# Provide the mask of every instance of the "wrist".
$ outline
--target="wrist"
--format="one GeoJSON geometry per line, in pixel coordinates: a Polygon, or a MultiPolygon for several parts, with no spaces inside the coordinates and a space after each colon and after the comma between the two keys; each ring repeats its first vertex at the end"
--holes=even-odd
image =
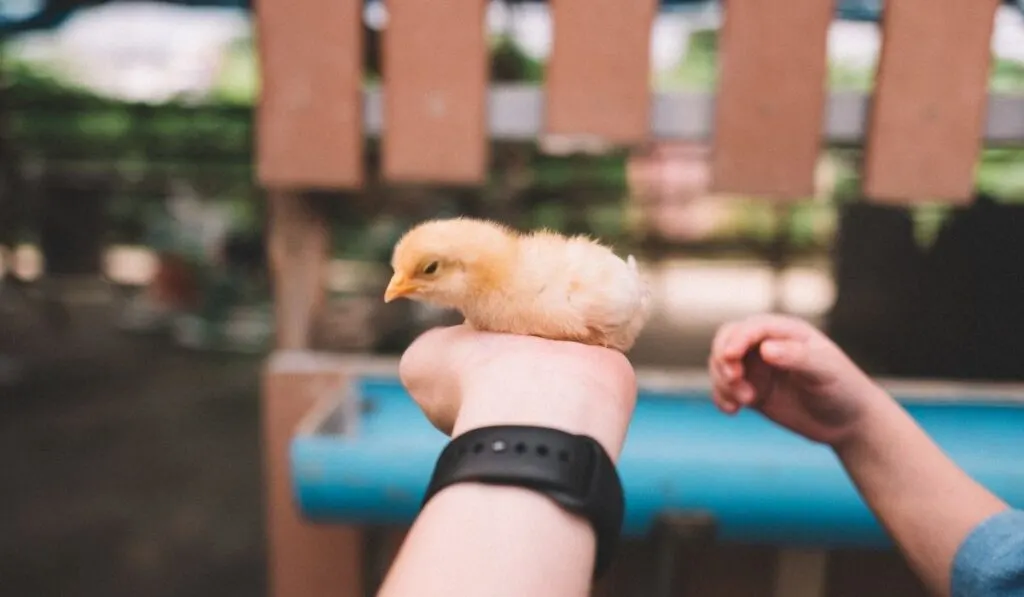
{"type": "Polygon", "coordinates": [[[522,487],[543,494],[568,511],[584,518],[593,526],[598,543],[595,573],[599,576],[606,570],[616,546],[623,522],[624,512],[623,488],[613,459],[593,436],[598,434],[580,435],[552,428],[553,423],[539,427],[531,425],[495,425],[468,431],[452,440],[440,456],[424,498],[426,504],[440,491],[455,484],[470,482],[492,483],[522,487]]]}
{"type": "Polygon", "coordinates": [[[845,434],[832,447],[842,459],[852,453],[862,452],[887,435],[886,429],[903,417],[907,416],[903,408],[880,386],[872,381],[869,391],[865,392],[860,400],[861,404],[856,417],[845,434]]]}
{"type": "Polygon", "coordinates": [[[452,438],[474,429],[494,425],[527,425],[551,428],[592,437],[607,451],[613,461],[617,461],[623,446],[628,425],[635,405],[636,391],[631,368],[627,380],[617,379],[609,380],[606,371],[597,376],[581,367],[573,367],[553,360],[546,362],[533,362],[529,368],[518,367],[507,361],[500,371],[490,372],[483,371],[465,377],[460,383],[461,407],[452,429],[452,438]]]}

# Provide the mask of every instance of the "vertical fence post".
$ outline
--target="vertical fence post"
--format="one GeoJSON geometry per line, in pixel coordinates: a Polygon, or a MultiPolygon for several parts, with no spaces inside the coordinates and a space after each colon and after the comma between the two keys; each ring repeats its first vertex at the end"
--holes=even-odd
{"type": "Polygon", "coordinates": [[[261,86],[257,109],[256,165],[259,181],[264,187],[277,189],[346,188],[361,186],[364,175],[363,153],[362,62],[362,2],[358,0],[258,0],[255,5],[261,86]]]}
{"type": "Polygon", "coordinates": [[[715,109],[712,157],[712,190],[716,192],[759,195],[784,200],[800,200],[811,196],[815,189],[815,171],[820,151],[827,85],[827,36],[834,12],[833,0],[793,0],[783,3],[761,0],[732,1],[725,2],[724,21],[719,43],[719,79],[715,109]]]}
{"type": "Polygon", "coordinates": [[[988,77],[991,59],[991,39],[998,0],[900,0],[886,2],[882,19],[883,39],[875,91],[865,145],[863,190],[866,196],[876,201],[890,204],[934,200],[965,203],[972,199],[976,164],[982,146],[988,95],[988,77]]]}
{"type": "Polygon", "coordinates": [[[484,18],[486,6],[485,0],[396,0],[388,3],[388,21],[383,35],[384,119],[385,125],[382,137],[382,175],[390,182],[416,183],[479,184],[486,179],[488,165],[487,102],[489,63],[484,18]]]}
{"type": "Polygon", "coordinates": [[[647,141],[651,130],[650,47],[651,31],[658,4],[655,0],[558,0],[551,3],[554,34],[551,55],[547,69],[545,134],[572,137],[597,138],[607,143],[632,144],[647,141]]]}
{"type": "Polygon", "coordinates": [[[361,540],[354,528],[317,526],[303,520],[293,501],[288,448],[298,422],[316,401],[345,382],[341,368],[306,353],[313,316],[322,299],[324,267],[328,258],[329,240],[328,229],[313,207],[308,190],[358,188],[364,181],[362,83],[362,2],[358,0],[258,0],[256,7],[261,85],[257,117],[257,177],[269,194],[268,253],[273,276],[278,350],[271,356],[265,372],[261,412],[268,556],[268,593],[273,597],[355,597],[363,595],[361,540]]]}

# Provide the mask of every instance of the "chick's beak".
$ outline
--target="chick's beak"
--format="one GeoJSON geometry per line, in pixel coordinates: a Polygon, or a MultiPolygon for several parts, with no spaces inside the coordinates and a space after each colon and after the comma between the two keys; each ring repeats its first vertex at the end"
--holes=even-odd
{"type": "Polygon", "coordinates": [[[404,297],[409,295],[418,289],[417,283],[407,278],[402,274],[396,273],[391,279],[385,291],[384,298],[386,304],[397,298],[404,297]]]}

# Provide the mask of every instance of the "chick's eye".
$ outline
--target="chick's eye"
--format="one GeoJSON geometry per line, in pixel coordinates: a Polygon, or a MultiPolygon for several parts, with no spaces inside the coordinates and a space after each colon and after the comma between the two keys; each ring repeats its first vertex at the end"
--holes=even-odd
{"type": "Polygon", "coordinates": [[[431,275],[437,271],[439,264],[437,261],[433,261],[424,267],[423,272],[424,274],[431,275]]]}

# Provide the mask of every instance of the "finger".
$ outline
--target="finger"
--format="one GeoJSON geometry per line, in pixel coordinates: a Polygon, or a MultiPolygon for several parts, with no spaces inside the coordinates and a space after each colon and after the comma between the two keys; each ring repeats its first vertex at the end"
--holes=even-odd
{"type": "Polygon", "coordinates": [[[740,380],[745,376],[745,369],[742,361],[729,361],[721,360],[718,364],[722,372],[723,378],[730,383],[740,380]]]}
{"type": "Polygon", "coordinates": [[[708,360],[708,371],[713,381],[723,385],[727,383],[728,377],[723,367],[723,361],[712,356],[708,360]]]}
{"type": "Polygon", "coordinates": [[[728,405],[731,411],[735,411],[743,406],[753,403],[756,393],[752,385],[747,381],[739,377],[734,377],[723,371],[727,364],[712,361],[710,369],[713,385],[713,390],[718,396],[722,403],[728,405]]]}
{"type": "Polygon", "coordinates": [[[713,339],[711,349],[712,354],[713,354],[722,348],[726,340],[738,324],[735,322],[728,322],[721,325],[716,332],[713,339]]]}
{"type": "Polygon", "coordinates": [[[728,397],[730,392],[727,383],[723,378],[721,371],[717,364],[713,359],[709,359],[709,373],[711,380],[711,391],[712,399],[716,406],[725,413],[733,401],[728,397]]]}
{"type": "Polygon", "coordinates": [[[709,358],[709,368],[718,373],[724,381],[732,381],[743,376],[744,371],[741,363],[734,360],[728,360],[718,355],[712,354],[709,358]]]}
{"type": "Polygon", "coordinates": [[[723,352],[724,347],[729,344],[731,338],[739,326],[735,323],[729,323],[722,326],[714,338],[712,344],[711,353],[709,357],[709,367],[720,373],[723,381],[732,381],[743,376],[743,372],[742,365],[734,360],[729,360],[724,357],[723,352]]]}
{"type": "Polygon", "coordinates": [[[712,390],[714,392],[723,392],[727,391],[727,383],[717,362],[713,359],[709,359],[708,364],[708,369],[712,390]]]}
{"type": "Polygon", "coordinates": [[[735,330],[737,326],[737,322],[729,322],[720,326],[712,341],[710,354],[711,358],[720,359],[724,348],[735,330]]]}
{"type": "Polygon", "coordinates": [[[794,340],[806,338],[807,334],[802,321],[794,318],[774,315],[759,315],[751,318],[738,325],[723,344],[720,354],[723,359],[734,360],[739,360],[756,345],[767,339],[775,339],[794,340]]]}
{"type": "Polygon", "coordinates": [[[404,386],[416,385],[425,378],[433,365],[438,359],[434,358],[438,349],[444,349],[445,345],[444,340],[451,328],[434,328],[425,332],[415,339],[407,348],[400,359],[399,368],[399,377],[404,386]]]}
{"type": "Polygon", "coordinates": [[[444,399],[453,376],[451,369],[452,352],[458,345],[457,341],[462,326],[435,328],[427,331],[414,340],[402,355],[399,365],[399,375],[400,381],[420,407],[426,411],[436,410],[439,406],[435,403],[444,399]]]}
{"type": "Polygon", "coordinates": [[[742,387],[744,380],[748,374],[747,368],[743,359],[736,359],[730,360],[713,354],[709,359],[709,369],[721,383],[732,391],[738,387],[742,387]]]}
{"type": "Polygon", "coordinates": [[[760,345],[759,353],[764,362],[777,368],[790,370],[803,368],[807,362],[808,346],[806,342],[790,340],[767,340],[760,345]]]}
{"type": "Polygon", "coordinates": [[[725,398],[719,391],[713,389],[712,396],[713,402],[719,410],[728,415],[733,415],[737,413],[740,408],[738,404],[725,398]]]}
{"type": "Polygon", "coordinates": [[[731,384],[731,394],[735,401],[741,406],[749,406],[753,404],[757,396],[757,393],[753,385],[745,379],[739,379],[731,384]]]}
{"type": "Polygon", "coordinates": [[[744,402],[749,407],[758,408],[765,397],[771,394],[774,384],[776,369],[762,358],[759,351],[762,344],[758,348],[747,353],[743,358],[743,362],[746,373],[744,378],[754,391],[750,395],[749,399],[744,402]]]}

